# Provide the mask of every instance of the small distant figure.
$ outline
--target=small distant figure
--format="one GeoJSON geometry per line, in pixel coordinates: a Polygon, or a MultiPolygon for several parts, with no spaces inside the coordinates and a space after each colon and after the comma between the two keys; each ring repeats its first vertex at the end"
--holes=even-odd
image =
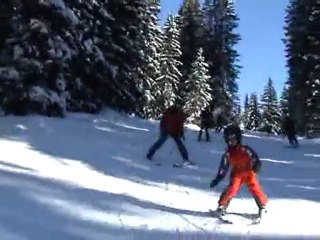
{"type": "Polygon", "coordinates": [[[296,135],[295,123],[293,119],[288,115],[284,118],[282,129],[284,133],[287,137],[291,146],[296,147],[300,146],[299,145],[296,135]]]}
{"type": "Polygon", "coordinates": [[[231,167],[230,182],[221,195],[218,204],[217,212],[224,215],[231,200],[238,192],[242,184],[246,184],[257,204],[259,209],[259,218],[266,212],[265,209],[268,199],[263,192],[257,178],[257,173],[259,172],[262,165],[257,153],[250,147],[242,144],[242,135],[241,130],[238,126],[233,124],[227,127],[224,131],[224,139],[227,145],[227,150],[222,156],[217,175],[211,182],[210,187],[214,189],[227,174],[231,167]]]}
{"type": "Polygon", "coordinates": [[[198,141],[201,141],[203,129],[205,131],[206,139],[207,143],[208,142],[210,141],[210,137],[209,130],[212,126],[213,124],[213,117],[212,112],[210,107],[206,107],[201,113],[200,118],[201,123],[199,132],[198,137],[198,141]]]}
{"type": "Polygon", "coordinates": [[[224,127],[224,118],[222,114],[218,114],[216,120],[215,128],[215,132],[219,132],[219,134],[224,127]]]}
{"type": "Polygon", "coordinates": [[[151,160],[156,151],[163,145],[169,136],[173,138],[176,143],[184,162],[189,162],[188,152],[182,141],[184,138],[184,123],[187,117],[187,116],[179,106],[175,105],[170,107],[164,112],[160,122],[160,135],[158,139],[150,148],[148,152],[146,157],[151,160]]]}

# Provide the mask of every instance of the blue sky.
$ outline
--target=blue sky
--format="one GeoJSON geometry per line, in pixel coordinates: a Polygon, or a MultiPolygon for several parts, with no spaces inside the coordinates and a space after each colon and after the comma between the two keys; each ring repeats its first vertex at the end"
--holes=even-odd
{"type": "MultiPolygon", "coordinates": [[[[281,94],[284,82],[287,80],[287,70],[285,66],[285,58],[284,45],[281,40],[284,36],[283,26],[284,26],[285,9],[289,1],[287,0],[234,0],[236,12],[240,19],[238,28],[236,31],[240,34],[242,39],[236,47],[240,55],[240,65],[242,65],[241,73],[238,81],[240,98],[242,103],[246,93],[256,92],[260,95],[269,76],[273,79],[278,95],[281,94]]],[[[161,0],[161,7],[160,20],[164,21],[168,13],[176,13],[181,5],[182,0],[161,0]]]]}

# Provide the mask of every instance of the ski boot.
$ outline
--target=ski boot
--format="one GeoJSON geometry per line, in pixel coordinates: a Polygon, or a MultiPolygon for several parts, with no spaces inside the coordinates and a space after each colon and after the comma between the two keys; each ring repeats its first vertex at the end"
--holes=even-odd
{"type": "Polygon", "coordinates": [[[216,210],[217,214],[221,215],[222,216],[226,215],[226,207],[221,205],[220,204],[216,210]]]}
{"type": "Polygon", "coordinates": [[[265,206],[261,207],[259,207],[258,217],[261,218],[263,218],[267,211],[266,210],[265,206]]]}

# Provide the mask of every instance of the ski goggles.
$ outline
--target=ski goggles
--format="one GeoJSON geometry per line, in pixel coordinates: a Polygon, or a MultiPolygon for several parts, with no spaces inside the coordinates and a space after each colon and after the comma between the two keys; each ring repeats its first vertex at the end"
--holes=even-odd
{"type": "Polygon", "coordinates": [[[229,135],[227,138],[227,141],[228,145],[234,145],[238,144],[238,139],[236,135],[235,134],[231,134],[233,135],[229,135]]]}

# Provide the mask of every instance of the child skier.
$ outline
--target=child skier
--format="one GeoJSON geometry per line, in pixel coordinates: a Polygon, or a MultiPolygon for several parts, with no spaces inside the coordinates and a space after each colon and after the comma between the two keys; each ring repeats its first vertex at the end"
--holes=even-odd
{"type": "Polygon", "coordinates": [[[212,188],[216,187],[221,180],[225,177],[228,171],[229,167],[231,167],[230,182],[221,195],[218,204],[217,212],[224,215],[230,201],[237,193],[243,183],[246,183],[259,208],[259,218],[265,212],[265,208],[267,201],[265,194],[262,191],[257,179],[256,173],[261,169],[261,161],[255,152],[248,146],[241,144],[242,135],[239,126],[231,125],[224,130],[224,139],[228,146],[226,152],[223,154],[218,172],[216,178],[211,181],[210,187],[212,188]]]}

